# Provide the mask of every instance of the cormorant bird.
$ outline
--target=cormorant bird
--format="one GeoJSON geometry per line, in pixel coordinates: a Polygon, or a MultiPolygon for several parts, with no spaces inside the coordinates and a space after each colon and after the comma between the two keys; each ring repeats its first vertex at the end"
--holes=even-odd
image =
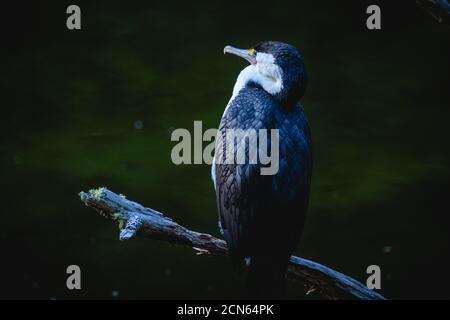
{"type": "MultiPolygon", "coordinates": [[[[223,51],[246,59],[251,64],[240,72],[233,90],[233,94],[222,117],[216,141],[216,153],[212,169],[212,175],[215,187],[219,216],[219,226],[225,239],[234,262],[246,267],[248,294],[253,298],[278,298],[284,295],[285,276],[289,259],[300,239],[304,224],[308,204],[312,165],[311,139],[308,123],[299,100],[303,96],[307,82],[307,77],[303,60],[294,46],[282,42],[268,41],[259,44],[248,50],[226,46],[223,51]],[[218,143],[220,137],[224,138],[228,129],[256,130],[263,129],[279,129],[279,160],[278,171],[273,175],[262,175],[260,169],[265,166],[260,162],[240,164],[228,164],[218,157],[224,156],[227,151],[220,153],[217,149],[226,148],[224,144],[218,143]]],[[[237,145],[248,142],[243,139],[232,143],[237,145]]],[[[268,145],[272,143],[269,136],[268,145]]]]}

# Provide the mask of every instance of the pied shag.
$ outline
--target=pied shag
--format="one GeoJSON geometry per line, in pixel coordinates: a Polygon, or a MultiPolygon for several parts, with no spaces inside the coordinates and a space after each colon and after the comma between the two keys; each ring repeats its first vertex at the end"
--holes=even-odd
{"type": "MultiPolygon", "coordinates": [[[[223,114],[216,139],[216,152],[212,169],[212,176],[215,188],[219,217],[219,226],[228,246],[233,261],[246,269],[249,297],[274,298],[283,296],[286,272],[289,259],[299,242],[303,229],[308,204],[312,167],[311,139],[308,123],[299,100],[303,96],[307,82],[307,77],[303,60],[294,46],[282,42],[268,41],[259,44],[248,50],[226,46],[223,52],[237,55],[251,63],[239,73],[232,96],[223,114]],[[278,171],[272,175],[262,175],[260,169],[265,166],[259,160],[255,163],[228,163],[222,159],[227,152],[218,152],[218,149],[227,148],[221,141],[226,141],[225,135],[229,129],[239,129],[243,130],[278,129],[278,171]]],[[[249,139],[233,140],[235,154],[240,144],[246,143],[248,152],[249,139]]],[[[272,143],[270,135],[268,145],[272,143]]]]}

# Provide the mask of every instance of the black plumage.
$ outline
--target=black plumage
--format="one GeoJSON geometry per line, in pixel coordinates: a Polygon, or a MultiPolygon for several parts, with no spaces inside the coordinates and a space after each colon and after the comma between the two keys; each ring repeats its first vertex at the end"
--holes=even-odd
{"type": "MultiPolygon", "coordinates": [[[[254,47],[256,51],[255,55],[262,52],[271,54],[275,59],[274,63],[282,70],[283,87],[279,92],[271,93],[266,91],[260,81],[249,79],[230,103],[223,116],[219,128],[218,141],[226,141],[225,137],[228,129],[256,130],[263,129],[279,129],[279,163],[278,172],[273,175],[262,175],[260,168],[266,166],[260,163],[252,164],[247,159],[244,164],[219,164],[218,157],[227,153],[216,151],[227,149],[226,144],[219,142],[216,146],[215,183],[221,229],[234,261],[243,265],[247,262],[249,290],[253,297],[278,297],[283,291],[288,260],[299,242],[303,229],[308,204],[312,165],[311,140],[309,128],[305,115],[299,100],[304,92],[306,84],[306,74],[302,59],[295,48],[287,44],[276,42],[265,42],[254,47]]],[[[236,151],[244,143],[248,154],[248,139],[234,141],[236,151]]],[[[268,150],[272,142],[268,131],[268,150]]]]}

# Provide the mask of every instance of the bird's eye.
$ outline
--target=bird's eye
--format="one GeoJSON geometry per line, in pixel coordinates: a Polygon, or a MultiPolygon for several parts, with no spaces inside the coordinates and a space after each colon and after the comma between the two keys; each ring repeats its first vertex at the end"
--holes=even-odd
{"type": "Polygon", "coordinates": [[[249,50],[249,54],[252,56],[254,56],[256,52],[255,49],[254,50],[253,48],[249,50]]]}

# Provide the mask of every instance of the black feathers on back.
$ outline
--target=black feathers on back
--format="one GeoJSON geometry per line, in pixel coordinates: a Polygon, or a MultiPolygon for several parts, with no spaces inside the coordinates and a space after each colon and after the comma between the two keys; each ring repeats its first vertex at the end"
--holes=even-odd
{"type": "MultiPolygon", "coordinates": [[[[312,164],[310,135],[308,125],[302,109],[299,103],[289,110],[282,108],[275,99],[261,88],[249,86],[240,91],[239,95],[233,100],[222,120],[219,129],[219,135],[226,135],[226,129],[279,129],[279,169],[276,175],[261,175],[260,170],[262,164],[216,164],[216,192],[222,230],[232,256],[237,261],[250,261],[249,281],[254,291],[275,293],[282,290],[283,279],[289,258],[299,241],[302,231],[308,203],[312,164]],[[266,280],[262,282],[258,275],[265,274],[266,280]],[[259,287],[265,285],[269,286],[266,291],[259,287]],[[275,283],[267,283],[268,279],[273,279],[275,283]],[[258,284],[258,288],[253,287],[258,284]]],[[[236,141],[235,151],[239,144],[246,141],[236,141]]]]}

